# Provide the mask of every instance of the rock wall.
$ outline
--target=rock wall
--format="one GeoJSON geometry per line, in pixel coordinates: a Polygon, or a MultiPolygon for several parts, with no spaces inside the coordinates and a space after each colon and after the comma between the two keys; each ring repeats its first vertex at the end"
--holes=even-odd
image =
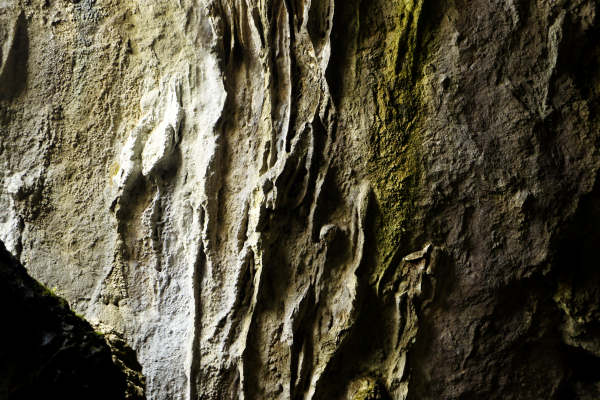
{"type": "Polygon", "coordinates": [[[178,0],[14,1],[0,3],[0,163],[0,237],[37,279],[54,288],[93,323],[120,334],[135,350],[146,375],[148,398],[416,399],[439,398],[598,398],[600,343],[597,327],[600,274],[594,270],[594,245],[600,237],[598,166],[600,70],[598,3],[594,0],[553,1],[533,0],[482,1],[450,0],[178,0]]]}
{"type": "Polygon", "coordinates": [[[33,280],[0,241],[0,300],[4,306],[0,350],[0,398],[8,400],[24,400],[46,398],[77,399],[122,399],[139,400],[144,399],[144,380],[140,373],[141,367],[136,361],[134,352],[122,342],[117,346],[116,338],[103,336],[79,316],[72,312],[64,299],[57,297],[51,290],[33,280]]]}

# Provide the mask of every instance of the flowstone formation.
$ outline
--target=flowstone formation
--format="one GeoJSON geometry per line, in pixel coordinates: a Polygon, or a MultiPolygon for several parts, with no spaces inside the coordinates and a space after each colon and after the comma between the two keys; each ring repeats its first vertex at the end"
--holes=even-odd
{"type": "Polygon", "coordinates": [[[30,274],[59,293],[99,329],[133,347],[143,368],[149,399],[283,399],[596,398],[600,397],[599,273],[594,269],[594,244],[600,239],[599,126],[600,62],[598,3],[594,0],[510,0],[499,2],[464,0],[178,0],[15,1],[0,3],[0,238],[27,267],[30,274]]]}

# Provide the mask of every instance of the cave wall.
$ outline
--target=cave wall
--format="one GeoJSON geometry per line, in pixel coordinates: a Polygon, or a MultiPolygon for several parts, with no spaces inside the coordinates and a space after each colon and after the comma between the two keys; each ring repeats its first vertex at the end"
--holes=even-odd
{"type": "Polygon", "coordinates": [[[599,45],[598,3],[593,0],[557,1],[320,0],[36,1],[0,2],[0,237],[35,277],[69,300],[74,309],[96,324],[119,333],[136,351],[147,378],[148,398],[422,399],[433,398],[598,398],[598,280],[593,254],[598,233],[599,45]]]}
{"type": "Polygon", "coordinates": [[[144,379],[134,351],[115,333],[104,335],[72,311],[66,301],[29,276],[24,268],[6,249],[0,241],[0,300],[3,305],[3,328],[0,334],[0,398],[7,400],[24,400],[45,398],[80,399],[115,399],[144,400],[144,379]]]}

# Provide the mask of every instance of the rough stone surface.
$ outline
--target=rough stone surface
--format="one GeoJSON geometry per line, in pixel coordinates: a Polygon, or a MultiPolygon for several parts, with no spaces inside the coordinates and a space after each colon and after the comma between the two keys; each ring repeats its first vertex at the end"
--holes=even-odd
{"type": "Polygon", "coordinates": [[[598,2],[594,0],[344,0],[127,0],[24,0],[0,3],[0,237],[35,277],[69,300],[75,309],[106,332],[111,332],[135,348],[147,379],[148,398],[259,399],[477,399],[598,398],[600,391],[600,274],[595,267],[595,244],[600,238],[599,126],[600,62],[598,2]]]}
{"type": "Polygon", "coordinates": [[[0,300],[4,306],[0,350],[0,398],[8,400],[51,399],[144,399],[143,378],[133,352],[126,346],[121,346],[121,352],[112,352],[104,336],[94,330],[89,324],[71,311],[67,303],[30,277],[25,270],[0,242],[0,300]]]}

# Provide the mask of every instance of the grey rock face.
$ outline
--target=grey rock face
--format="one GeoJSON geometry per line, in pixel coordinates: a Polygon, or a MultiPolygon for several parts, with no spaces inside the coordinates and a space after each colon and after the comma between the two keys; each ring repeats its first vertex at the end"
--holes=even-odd
{"type": "Polygon", "coordinates": [[[133,352],[125,346],[120,353],[112,352],[104,337],[93,330],[90,325],[72,312],[67,303],[30,277],[25,270],[6,250],[0,241],[0,299],[4,307],[0,351],[0,398],[10,400],[21,400],[45,398],[78,399],[144,399],[143,378],[133,352]]]}
{"type": "Polygon", "coordinates": [[[0,3],[0,163],[0,237],[35,277],[54,288],[99,328],[121,338],[136,350],[147,378],[149,398],[415,399],[440,398],[597,398],[599,348],[597,274],[593,255],[598,233],[599,47],[598,3],[592,0],[561,1],[313,0],[83,1],[74,3],[51,1],[0,3]]]}

